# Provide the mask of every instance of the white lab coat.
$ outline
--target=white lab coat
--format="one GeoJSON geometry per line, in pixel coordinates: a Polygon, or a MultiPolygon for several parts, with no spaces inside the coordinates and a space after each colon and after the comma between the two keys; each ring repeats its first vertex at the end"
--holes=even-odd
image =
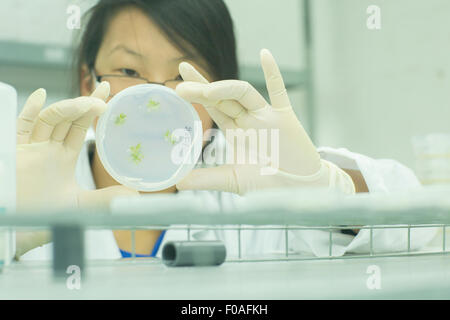
{"type": "MultiPolygon", "coordinates": [[[[371,193],[386,193],[418,188],[421,186],[415,174],[408,168],[393,160],[387,159],[376,160],[344,149],[336,149],[328,147],[318,148],[322,159],[330,161],[343,169],[353,169],[361,172],[371,193]]],[[[241,245],[240,252],[242,258],[267,258],[285,255],[285,230],[242,230],[240,234],[241,245]]],[[[324,257],[329,255],[329,232],[318,230],[290,230],[288,234],[289,240],[289,253],[324,257]]],[[[344,234],[337,229],[333,234],[332,256],[341,256],[347,253],[370,253],[370,229],[363,229],[355,236],[344,234]]],[[[373,249],[375,253],[394,252],[406,251],[407,245],[407,229],[373,229],[373,249]]],[[[239,257],[238,230],[214,231],[203,230],[190,233],[192,240],[214,240],[219,239],[225,242],[227,249],[227,257],[239,257]]],[[[210,199],[209,204],[214,209],[222,209],[226,212],[232,212],[238,203],[237,199],[239,196],[225,192],[216,193],[201,191],[204,200],[209,194],[210,199]]],[[[416,250],[422,249],[433,240],[440,229],[434,228],[411,229],[411,239],[410,250],[416,250]]],[[[167,233],[160,248],[168,241],[181,240],[186,240],[188,231],[174,230],[167,233]]],[[[219,210],[215,210],[216,214],[223,214],[219,210]]],[[[157,256],[161,255],[160,249],[157,256]]],[[[252,226],[244,226],[248,228],[252,226]]]]}
{"type": "MultiPolygon", "coordinates": [[[[325,147],[318,149],[322,158],[331,162],[344,169],[352,169],[359,170],[362,174],[370,192],[391,192],[396,190],[414,188],[421,185],[412,171],[394,160],[377,160],[343,149],[325,147]]],[[[243,230],[241,236],[241,257],[266,257],[270,255],[285,254],[285,233],[281,230],[243,230]]],[[[290,253],[312,254],[318,256],[327,256],[329,251],[328,242],[329,236],[328,232],[316,230],[304,230],[300,231],[289,231],[289,249],[290,253]]],[[[116,259],[121,258],[121,254],[111,231],[107,230],[86,231],[86,250],[88,259],[116,259]]],[[[91,129],[88,134],[77,164],[76,177],[80,186],[86,189],[96,189],[90,165],[90,156],[95,146],[94,134],[91,129]]],[[[333,234],[333,255],[338,256],[348,252],[368,252],[368,230],[361,230],[356,237],[338,232],[333,234]]],[[[236,230],[218,231],[199,230],[189,232],[192,240],[211,240],[220,239],[226,244],[228,257],[238,257],[238,234],[236,230]]],[[[403,251],[407,245],[401,241],[405,230],[374,230],[374,242],[381,243],[376,249],[380,251],[403,251]]],[[[235,206],[236,200],[238,196],[230,193],[211,191],[184,191],[201,195],[205,202],[213,209],[232,210],[235,206]]],[[[413,231],[411,237],[413,250],[421,247],[430,241],[435,235],[435,229],[413,231]]],[[[52,243],[32,250],[23,256],[23,260],[47,259],[51,258],[52,243]]],[[[168,230],[156,255],[160,257],[163,246],[167,241],[182,240],[187,240],[187,230],[168,230]]],[[[222,210],[211,210],[218,213],[222,210]]]]}

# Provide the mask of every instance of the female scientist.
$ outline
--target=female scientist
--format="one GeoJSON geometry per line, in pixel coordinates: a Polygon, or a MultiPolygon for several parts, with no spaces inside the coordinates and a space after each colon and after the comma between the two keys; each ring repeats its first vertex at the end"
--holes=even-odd
{"type": "MultiPolygon", "coordinates": [[[[65,208],[107,207],[112,198],[122,195],[136,195],[136,192],[118,184],[105,170],[96,152],[92,132],[88,130],[106,108],[106,102],[121,90],[137,84],[156,83],[175,89],[180,96],[191,102],[198,113],[205,131],[217,125],[222,131],[229,129],[278,129],[280,140],[279,170],[273,175],[260,175],[260,165],[227,165],[195,170],[176,186],[163,191],[169,193],[192,190],[212,199],[213,206],[230,207],[237,196],[258,189],[286,187],[292,188],[328,187],[349,195],[355,192],[379,191],[388,192],[394,189],[414,186],[419,183],[410,170],[391,160],[378,161],[341,149],[315,148],[292,109],[278,66],[269,51],[261,50],[261,62],[270,98],[270,104],[248,83],[237,80],[238,72],[235,38],[231,16],[222,0],[125,0],[115,1],[101,0],[91,9],[78,51],[76,76],[82,97],[58,102],[41,111],[46,99],[45,90],[39,89],[30,96],[18,120],[18,207],[65,208]]],[[[130,231],[88,231],[87,249],[89,258],[115,258],[128,255],[131,248],[130,231]]],[[[50,241],[48,233],[18,233],[17,240],[17,258],[29,251],[26,256],[42,258],[50,252],[47,246],[36,248],[50,241]]],[[[178,238],[176,232],[136,231],[136,253],[143,256],[156,255],[160,242],[178,238]]],[[[283,234],[271,234],[274,245],[261,246],[258,241],[269,243],[263,231],[255,231],[247,251],[266,250],[278,251],[275,244],[283,234]]],[[[207,236],[225,240],[229,237],[223,231],[207,236]]],[[[308,243],[312,252],[314,244],[308,243]]]]}

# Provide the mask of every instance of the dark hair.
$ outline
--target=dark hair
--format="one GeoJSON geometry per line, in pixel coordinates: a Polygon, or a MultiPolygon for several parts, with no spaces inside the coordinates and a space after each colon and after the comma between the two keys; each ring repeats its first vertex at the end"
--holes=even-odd
{"type": "Polygon", "coordinates": [[[236,51],[236,43],[232,20],[228,10],[223,0],[100,0],[94,7],[89,10],[85,18],[89,20],[82,34],[81,39],[74,63],[78,75],[77,88],[81,80],[81,72],[83,64],[88,66],[89,70],[93,70],[98,52],[111,19],[123,8],[133,6],[142,10],[165,34],[170,42],[185,54],[198,56],[206,63],[205,67],[210,73],[214,80],[238,79],[238,67],[236,51]]]}

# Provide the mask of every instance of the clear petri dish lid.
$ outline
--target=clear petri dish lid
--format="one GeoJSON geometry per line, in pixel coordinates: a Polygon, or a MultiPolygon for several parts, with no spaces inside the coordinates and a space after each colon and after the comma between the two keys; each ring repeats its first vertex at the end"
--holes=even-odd
{"type": "Polygon", "coordinates": [[[174,90],[161,85],[149,84],[142,84],[125,89],[116,95],[109,101],[107,110],[99,119],[96,130],[96,146],[99,157],[106,171],[119,183],[135,190],[148,192],[164,190],[176,184],[188,174],[195,166],[201,153],[203,132],[201,122],[197,113],[191,104],[179,97],[174,90]]]}

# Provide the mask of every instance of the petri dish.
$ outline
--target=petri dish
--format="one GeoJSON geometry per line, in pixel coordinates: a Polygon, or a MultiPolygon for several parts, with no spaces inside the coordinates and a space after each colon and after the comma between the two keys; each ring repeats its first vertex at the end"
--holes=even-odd
{"type": "Polygon", "coordinates": [[[109,101],[107,110],[99,119],[96,130],[96,145],[100,160],[108,173],[119,183],[135,190],[148,192],[164,190],[174,185],[186,176],[196,165],[201,152],[203,131],[200,119],[192,105],[177,95],[175,91],[162,85],[148,84],[143,84],[127,88],[120,92],[109,101]]]}

